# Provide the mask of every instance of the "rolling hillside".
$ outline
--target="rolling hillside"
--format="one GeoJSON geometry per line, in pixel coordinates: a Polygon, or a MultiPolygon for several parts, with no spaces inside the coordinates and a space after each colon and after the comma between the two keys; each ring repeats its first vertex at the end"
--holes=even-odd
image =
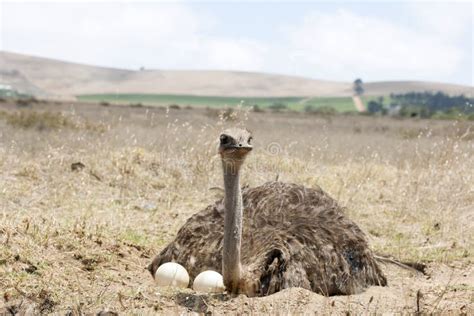
{"type": "MultiPolygon", "coordinates": [[[[349,97],[352,93],[352,84],[348,82],[336,82],[281,75],[231,71],[187,71],[165,70],[129,70],[99,67],[25,55],[7,52],[0,52],[0,83],[8,84],[20,91],[36,95],[56,97],[73,96],[89,94],[157,94],[235,97],[283,97],[288,96],[311,97],[349,97]]],[[[387,95],[393,92],[424,91],[442,91],[449,94],[466,94],[473,95],[473,87],[439,83],[407,81],[398,82],[374,82],[365,84],[366,95],[387,95]]]]}

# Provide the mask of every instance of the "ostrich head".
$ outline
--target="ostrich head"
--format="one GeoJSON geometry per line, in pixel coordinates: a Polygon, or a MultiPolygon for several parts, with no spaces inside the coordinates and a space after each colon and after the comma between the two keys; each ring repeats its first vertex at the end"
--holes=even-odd
{"type": "Polygon", "coordinates": [[[221,133],[219,140],[220,141],[219,148],[219,153],[224,161],[235,161],[233,162],[243,161],[247,155],[252,149],[252,140],[253,138],[249,130],[243,129],[234,128],[232,129],[228,129],[221,133]]]}

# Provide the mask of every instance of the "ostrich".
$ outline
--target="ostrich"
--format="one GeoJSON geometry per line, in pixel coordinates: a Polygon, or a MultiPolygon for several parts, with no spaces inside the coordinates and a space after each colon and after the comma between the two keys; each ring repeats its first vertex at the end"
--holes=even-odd
{"type": "Polygon", "coordinates": [[[160,265],[172,261],[185,266],[192,279],[205,270],[222,271],[225,286],[228,292],[236,294],[242,293],[251,296],[265,296],[290,287],[300,287],[325,295],[352,294],[360,292],[370,285],[386,286],[387,281],[368,245],[365,235],[355,223],[346,217],[338,203],[320,188],[309,188],[299,185],[273,181],[257,187],[241,189],[240,180],[242,165],[246,157],[252,149],[252,137],[250,131],[234,128],[224,131],[220,136],[219,154],[222,160],[225,197],[189,218],[179,230],[175,239],[156,256],[148,268],[153,276],[160,265]]]}

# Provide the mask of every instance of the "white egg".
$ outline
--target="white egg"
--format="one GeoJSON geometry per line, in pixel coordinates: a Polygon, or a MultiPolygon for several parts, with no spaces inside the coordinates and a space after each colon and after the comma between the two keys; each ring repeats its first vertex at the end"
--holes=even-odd
{"type": "Polygon", "coordinates": [[[195,279],[193,285],[193,289],[198,292],[207,293],[220,293],[224,292],[225,288],[222,275],[214,271],[208,270],[200,273],[195,279]]]}
{"type": "Polygon", "coordinates": [[[173,262],[169,262],[161,265],[157,270],[155,274],[155,280],[158,286],[170,286],[182,288],[187,288],[189,283],[189,277],[188,273],[185,268],[181,265],[177,263],[173,262]]]}

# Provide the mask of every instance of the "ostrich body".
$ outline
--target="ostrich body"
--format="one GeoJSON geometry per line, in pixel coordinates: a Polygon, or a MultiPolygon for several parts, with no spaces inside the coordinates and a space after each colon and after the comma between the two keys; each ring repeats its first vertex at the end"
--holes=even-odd
{"type": "Polygon", "coordinates": [[[250,133],[246,130],[232,129],[221,134],[219,152],[222,159],[224,178],[225,197],[189,218],[179,231],[175,239],[155,257],[149,268],[152,276],[161,264],[171,261],[177,262],[186,268],[192,279],[205,270],[222,271],[225,286],[229,292],[245,294],[249,296],[262,296],[274,293],[288,287],[301,287],[324,295],[351,294],[357,293],[371,285],[386,285],[386,279],[368,245],[365,235],[357,225],[345,216],[342,207],[320,188],[308,188],[298,185],[279,182],[269,182],[257,187],[241,189],[239,181],[241,167],[246,156],[252,149],[250,133]]]}

